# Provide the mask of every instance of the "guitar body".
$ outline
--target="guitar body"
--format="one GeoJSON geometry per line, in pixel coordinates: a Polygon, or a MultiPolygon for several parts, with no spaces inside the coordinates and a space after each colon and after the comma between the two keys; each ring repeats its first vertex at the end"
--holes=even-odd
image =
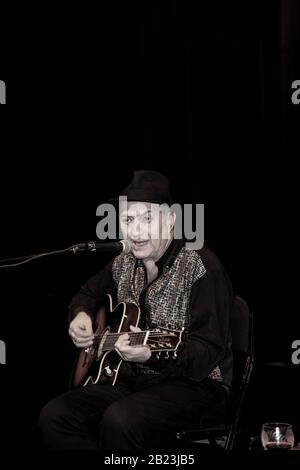
{"type": "MultiPolygon", "coordinates": [[[[86,385],[90,382],[94,384],[96,383],[115,384],[122,360],[118,354],[113,348],[113,340],[111,340],[112,347],[110,351],[102,351],[102,347],[106,340],[110,334],[126,332],[130,331],[129,325],[138,326],[140,315],[140,310],[135,304],[119,303],[114,310],[113,308],[111,295],[107,294],[107,303],[100,308],[95,319],[94,331],[95,337],[101,337],[102,339],[89,348],[81,350],[72,372],[70,384],[71,389],[86,385]]],[[[115,342],[119,336],[116,334],[115,342]]]]}

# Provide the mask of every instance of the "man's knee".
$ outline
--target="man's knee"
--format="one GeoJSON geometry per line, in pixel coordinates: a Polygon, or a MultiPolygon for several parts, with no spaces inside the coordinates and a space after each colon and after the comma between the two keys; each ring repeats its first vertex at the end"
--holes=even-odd
{"type": "Polygon", "coordinates": [[[124,403],[115,402],[108,407],[105,412],[101,421],[100,430],[100,447],[110,449],[117,448],[121,449],[140,448],[142,445],[143,435],[138,418],[133,411],[127,408],[124,403]]]}
{"type": "Polygon", "coordinates": [[[130,424],[131,418],[130,420],[130,415],[124,405],[123,406],[116,402],[108,407],[105,412],[101,421],[101,428],[118,429],[126,429],[130,424]]]}
{"type": "Polygon", "coordinates": [[[52,400],[45,405],[42,409],[40,413],[39,420],[39,427],[42,431],[52,429],[55,425],[59,423],[62,418],[67,416],[68,410],[66,406],[61,397],[59,397],[52,400]]]}
{"type": "Polygon", "coordinates": [[[39,420],[38,425],[39,423],[39,428],[43,430],[43,429],[47,429],[53,420],[54,416],[55,416],[54,407],[52,401],[48,403],[42,408],[42,409],[40,413],[39,420]]]}

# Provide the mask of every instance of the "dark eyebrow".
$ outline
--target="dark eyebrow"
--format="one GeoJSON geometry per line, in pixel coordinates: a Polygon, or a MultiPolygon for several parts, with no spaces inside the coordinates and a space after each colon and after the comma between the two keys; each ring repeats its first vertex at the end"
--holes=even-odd
{"type": "Polygon", "coordinates": [[[148,210],[140,215],[144,216],[142,215],[152,214],[152,210],[150,209],[148,209],[148,210]]]}
{"type": "MultiPolygon", "coordinates": [[[[152,209],[147,209],[148,210],[143,213],[139,215],[143,216],[146,215],[151,214],[153,213],[152,209]]],[[[124,213],[122,214],[121,212],[120,217],[121,218],[127,217],[125,218],[129,217],[135,217],[132,215],[128,214],[128,211],[125,215],[124,213]]]]}

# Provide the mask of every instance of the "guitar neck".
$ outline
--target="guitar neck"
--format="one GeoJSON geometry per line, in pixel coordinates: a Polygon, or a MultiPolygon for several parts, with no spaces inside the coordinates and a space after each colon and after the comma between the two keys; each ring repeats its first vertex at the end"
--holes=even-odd
{"type": "MultiPolygon", "coordinates": [[[[150,335],[152,336],[154,334],[149,331],[143,331],[139,332],[126,332],[129,336],[130,340],[130,345],[133,346],[139,346],[146,345],[150,335]]],[[[110,351],[114,349],[114,346],[119,337],[125,334],[124,332],[120,333],[109,333],[106,335],[104,335],[103,350],[104,351],[110,351]]]]}
{"type": "MultiPolygon", "coordinates": [[[[151,331],[151,330],[136,332],[126,332],[129,336],[130,342],[130,346],[137,346],[148,345],[152,351],[156,351],[175,350],[180,342],[181,338],[182,332],[175,331],[171,331],[166,329],[159,329],[151,331]]],[[[102,336],[96,337],[98,344],[101,345],[101,350],[104,352],[113,350],[116,342],[120,336],[125,334],[125,332],[115,333],[111,333],[107,332],[102,336]]]]}

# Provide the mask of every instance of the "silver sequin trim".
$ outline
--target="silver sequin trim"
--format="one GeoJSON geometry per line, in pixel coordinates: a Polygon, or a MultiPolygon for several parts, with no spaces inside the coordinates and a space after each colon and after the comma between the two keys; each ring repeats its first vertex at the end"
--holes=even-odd
{"type": "MultiPolygon", "coordinates": [[[[165,265],[163,274],[149,286],[145,300],[145,305],[147,313],[147,324],[148,328],[152,328],[157,325],[173,328],[184,328],[188,329],[189,323],[189,301],[192,285],[205,274],[206,270],[199,255],[194,251],[182,248],[175,259],[174,263],[169,267],[165,265]]],[[[118,302],[128,302],[133,303],[139,306],[139,298],[142,291],[145,286],[145,270],[141,261],[139,261],[131,254],[117,256],[113,264],[113,275],[118,291],[118,302]]]]}
{"type": "MultiPolygon", "coordinates": [[[[170,266],[165,266],[162,275],[149,286],[145,299],[146,315],[146,328],[150,329],[158,325],[175,329],[179,329],[183,327],[188,331],[190,319],[190,307],[189,302],[192,285],[197,281],[205,274],[206,270],[200,256],[195,251],[187,250],[184,246],[175,258],[174,263],[170,266]]],[[[145,286],[146,280],[145,270],[141,261],[137,260],[131,253],[123,255],[119,255],[114,261],[112,271],[118,294],[118,302],[125,302],[132,303],[139,306],[139,298],[145,286]]],[[[216,367],[208,376],[214,379],[221,379],[220,367],[216,367]]]]}

